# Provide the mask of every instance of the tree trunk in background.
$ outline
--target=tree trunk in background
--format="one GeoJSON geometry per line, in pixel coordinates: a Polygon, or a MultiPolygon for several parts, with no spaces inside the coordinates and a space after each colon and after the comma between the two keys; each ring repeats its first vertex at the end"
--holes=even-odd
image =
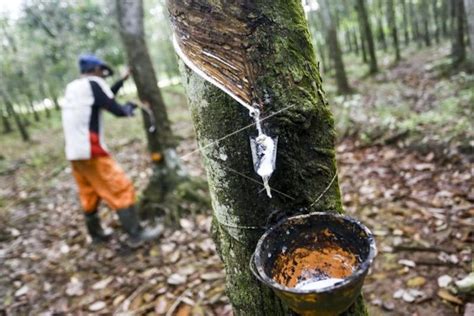
{"type": "Polygon", "coordinates": [[[419,11],[422,17],[422,21],[424,32],[423,36],[425,44],[427,47],[431,46],[431,40],[429,23],[430,21],[430,16],[429,11],[430,13],[429,6],[429,0],[422,0],[419,5],[419,11]]]}
{"type": "Polygon", "coordinates": [[[345,43],[347,47],[347,52],[351,53],[355,50],[354,49],[350,32],[351,31],[347,30],[344,33],[345,43]]]}
{"type": "Polygon", "coordinates": [[[409,28],[408,15],[408,11],[406,5],[406,0],[400,0],[402,8],[403,25],[404,37],[405,46],[408,46],[409,44],[410,39],[409,34],[409,28]]]}
{"type": "Polygon", "coordinates": [[[439,21],[438,2],[437,0],[431,0],[433,17],[433,18],[435,41],[438,45],[440,41],[440,29],[439,25],[440,25],[439,21]]]}
{"type": "Polygon", "coordinates": [[[144,126],[148,141],[148,146],[154,163],[152,176],[148,185],[143,194],[142,205],[152,214],[156,209],[160,209],[160,205],[169,193],[174,190],[183,177],[183,171],[175,150],[175,138],[171,130],[171,126],[162,96],[157,84],[157,80],[145,40],[143,17],[143,5],[142,0],[117,0],[117,13],[121,38],[126,52],[138,93],[139,98],[144,104],[148,104],[156,120],[156,128],[154,132],[149,132],[150,122],[149,116],[144,114],[145,122],[144,126]]]}
{"type": "Polygon", "coordinates": [[[466,29],[468,34],[469,41],[468,58],[467,58],[470,63],[471,67],[474,67],[474,0],[464,0],[464,7],[467,19],[467,25],[466,29]]]}
{"type": "Polygon", "coordinates": [[[444,37],[448,37],[449,36],[448,27],[448,22],[450,14],[449,15],[450,9],[451,0],[442,0],[441,7],[441,22],[442,32],[444,37]]]}
{"type": "Polygon", "coordinates": [[[414,0],[409,0],[409,7],[410,17],[412,28],[413,37],[416,42],[418,47],[420,48],[421,46],[421,39],[420,32],[419,28],[418,17],[416,13],[415,6],[416,6],[414,0]]]}
{"type": "Polygon", "coordinates": [[[3,134],[7,134],[11,132],[12,132],[12,128],[10,122],[8,118],[8,111],[6,107],[6,105],[4,105],[0,114],[2,118],[3,132],[3,134]]]}
{"type": "MultiPolygon", "coordinates": [[[[169,0],[171,16],[186,21],[189,15],[189,3],[193,3],[193,12],[200,9],[202,16],[209,16],[209,12],[220,12],[225,11],[224,15],[234,14],[258,23],[248,37],[248,60],[258,69],[256,91],[260,95],[268,94],[270,102],[265,105],[262,118],[294,104],[294,107],[286,110],[265,121],[263,127],[268,133],[279,137],[276,170],[270,181],[271,187],[287,195],[275,193],[271,200],[261,191],[262,186],[248,179],[260,180],[254,172],[248,137],[256,135],[254,126],[228,138],[222,138],[252,123],[247,110],[220,90],[206,82],[186,67],[181,68],[200,148],[220,139],[218,146],[208,147],[202,154],[208,177],[213,207],[213,236],[226,270],[227,294],[234,308],[234,315],[257,316],[268,316],[290,315],[283,303],[267,288],[255,279],[249,269],[249,260],[271,214],[278,213],[288,215],[299,213],[302,207],[307,207],[309,211],[342,211],[341,197],[337,180],[332,182],[336,173],[334,124],[326,99],[300,0],[258,0],[254,1],[238,0],[230,2],[211,0],[169,0]],[[328,186],[329,188],[318,203],[311,204],[328,186]]],[[[346,315],[367,315],[361,296],[346,315]]]]}
{"type": "Polygon", "coordinates": [[[339,42],[338,37],[337,27],[327,0],[319,0],[321,17],[321,21],[323,22],[325,35],[327,44],[330,51],[330,56],[333,62],[338,93],[342,94],[349,94],[352,90],[348,82],[346,73],[339,42]]]}
{"type": "Polygon", "coordinates": [[[27,129],[24,122],[23,122],[18,114],[15,110],[12,103],[11,102],[7,97],[4,97],[4,101],[9,116],[13,118],[20,133],[21,137],[24,142],[28,142],[30,141],[30,137],[27,129]]]}
{"type": "Polygon", "coordinates": [[[363,32],[366,40],[368,52],[370,57],[369,68],[370,73],[373,74],[377,72],[378,70],[377,62],[374,44],[371,26],[365,4],[365,0],[357,0],[356,3],[357,11],[360,17],[360,21],[362,25],[363,32]]]}
{"type": "Polygon", "coordinates": [[[364,33],[363,34],[362,22],[360,22],[360,16],[359,19],[359,27],[358,27],[360,38],[360,45],[362,53],[362,59],[364,63],[367,63],[368,61],[367,54],[367,50],[366,48],[367,46],[364,33]]]}
{"type": "Polygon", "coordinates": [[[376,18],[377,22],[377,36],[383,50],[386,51],[387,49],[387,43],[384,30],[383,23],[383,17],[385,16],[383,10],[383,0],[378,0],[378,13],[376,18]]]}
{"type": "Polygon", "coordinates": [[[357,33],[355,30],[351,30],[351,35],[353,39],[354,47],[356,56],[357,55],[361,54],[360,53],[359,48],[359,44],[358,40],[357,33]]]}
{"type": "Polygon", "coordinates": [[[31,112],[33,115],[35,122],[40,122],[40,117],[34,105],[34,102],[32,96],[29,94],[27,94],[27,102],[31,112]]]}
{"type": "Polygon", "coordinates": [[[453,0],[454,17],[453,21],[452,32],[452,60],[454,65],[458,65],[466,60],[466,46],[464,38],[464,9],[463,0],[453,0]]]}
{"type": "Polygon", "coordinates": [[[389,25],[392,38],[392,42],[394,47],[395,53],[395,58],[396,62],[400,61],[401,60],[399,44],[398,32],[396,23],[396,19],[394,5],[393,0],[387,0],[387,9],[388,23],[389,25]]]}

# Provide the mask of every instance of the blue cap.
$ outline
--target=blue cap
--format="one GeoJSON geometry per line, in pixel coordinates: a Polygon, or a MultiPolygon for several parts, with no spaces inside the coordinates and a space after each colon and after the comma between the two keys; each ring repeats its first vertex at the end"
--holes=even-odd
{"type": "Polygon", "coordinates": [[[86,73],[92,71],[97,67],[100,67],[104,72],[104,76],[109,76],[113,74],[113,70],[106,63],[96,56],[91,54],[83,54],[79,56],[79,64],[80,72],[82,73],[86,73]]]}

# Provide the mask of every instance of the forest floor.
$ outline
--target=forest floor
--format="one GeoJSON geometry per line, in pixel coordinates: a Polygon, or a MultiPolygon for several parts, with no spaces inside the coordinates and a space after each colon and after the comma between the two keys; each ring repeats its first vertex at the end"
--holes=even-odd
{"type": "MultiPolygon", "coordinates": [[[[474,196],[472,154],[472,116],[473,92],[466,88],[474,84],[473,77],[461,72],[440,75],[446,58],[446,48],[415,51],[394,67],[386,58],[384,70],[374,78],[365,77],[359,62],[350,63],[348,70],[357,93],[347,97],[332,97],[340,136],[337,152],[341,186],[346,211],[366,224],[375,233],[379,254],[364,285],[364,294],[372,315],[462,315],[466,304],[473,301],[473,297],[457,292],[449,280],[460,280],[472,270],[474,196]]],[[[87,237],[71,171],[63,156],[61,128],[57,112],[51,121],[31,128],[34,140],[30,145],[22,144],[16,134],[1,136],[0,183],[0,314],[25,315],[77,314],[90,312],[135,315],[232,315],[231,308],[224,292],[225,276],[210,236],[210,209],[195,216],[181,219],[179,227],[168,228],[159,242],[134,251],[122,247],[118,225],[112,211],[103,204],[101,215],[106,226],[115,230],[111,243],[100,246],[92,245],[87,237]]],[[[108,143],[111,151],[141,191],[151,173],[140,116],[123,120],[106,117],[108,143]]],[[[180,155],[196,150],[194,133],[181,88],[165,89],[165,96],[174,130],[181,140],[178,150],[180,155]]],[[[191,155],[183,162],[192,175],[205,177],[199,155],[191,155]]],[[[331,79],[326,84],[331,95],[331,79]]]]}

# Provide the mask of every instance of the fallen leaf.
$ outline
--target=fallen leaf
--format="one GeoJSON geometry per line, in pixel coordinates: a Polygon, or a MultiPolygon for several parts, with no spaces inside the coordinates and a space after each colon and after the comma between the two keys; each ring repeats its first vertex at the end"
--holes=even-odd
{"type": "Polygon", "coordinates": [[[213,280],[219,279],[223,279],[225,276],[226,275],[220,272],[208,272],[210,273],[205,273],[201,275],[201,279],[208,281],[213,280]]]}
{"type": "Polygon", "coordinates": [[[413,278],[412,278],[407,281],[407,286],[410,287],[418,287],[422,286],[426,283],[426,279],[424,277],[418,276],[413,278]]]}
{"type": "Polygon", "coordinates": [[[442,275],[444,276],[440,276],[437,281],[439,287],[441,288],[445,288],[449,286],[449,284],[454,280],[448,275],[442,275]]]}
{"type": "Polygon", "coordinates": [[[447,290],[442,289],[437,292],[437,295],[444,300],[458,305],[463,305],[463,301],[457,297],[448,292],[447,290]]]}
{"type": "Polygon", "coordinates": [[[401,265],[402,265],[413,268],[416,267],[416,263],[414,261],[405,259],[401,259],[397,262],[401,265]]]}
{"type": "Polygon", "coordinates": [[[19,297],[24,295],[28,293],[29,289],[28,285],[24,285],[15,292],[15,297],[19,297]]]}
{"type": "Polygon", "coordinates": [[[474,290],[474,272],[471,272],[470,274],[463,279],[460,280],[455,282],[456,287],[462,292],[466,293],[473,292],[474,290]]]}
{"type": "Polygon", "coordinates": [[[175,273],[171,275],[170,275],[167,280],[167,283],[172,285],[176,285],[183,284],[185,283],[187,279],[186,276],[175,273]]]}
{"type": "Polygon", "coordinates": [[[106,303],[102,301],[98,301],[89,306],[89,311],[90,311],[94,312],[99,311],[106,307],[106,303]]]}
{"type": "Polygon", "coordinates": [[[100,290],[103,289],[108,286],[110,282],[113,281],[114,278],[113,277],[109,277],[107,278],[102,280],[96,283],[92,286],[92,289],[96,290],[100,290]]]}

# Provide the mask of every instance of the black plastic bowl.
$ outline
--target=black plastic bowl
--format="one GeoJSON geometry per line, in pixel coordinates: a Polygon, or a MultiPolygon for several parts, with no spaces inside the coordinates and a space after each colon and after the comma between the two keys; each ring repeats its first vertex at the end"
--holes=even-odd
{"type": "Polygon", "coordinates": [[[273,290],[293,310],[302,315],[337,315],[348,309],[360,293],[364,280],[376,254],[376,247],[374,238],[368,228],[353,218],[333,213],[313,213],[291,217],[277,224],[266,231],[260,239],[251,262],[252,271],[258,279],[273,290]],[[308,278],[308,271],[317,271],[324,277],[335,277],[343,279],[335,284],[323,288],[311,289],[299,289],[294,287],[295,280],[302,281],[308,278]],[[347,267],[347,264],[340,264],[341,260],[331,263],[331,257],[341,258],[338,252],[334,257],[335,250],[349,258],[345,262],[351,262],[351,268],[341,277],[342,270],[336,267],[347,267]],[[324,256],[310,262],[308,260],[302,261],[301,249],[312,254],[324,254],[324,256]],[[295,270],[295,266],[300,267],[304,261],[305,272],[301,274],[301,269],[295,270]],[[335,273],[340,276],[331,275],[335,273]]]}

